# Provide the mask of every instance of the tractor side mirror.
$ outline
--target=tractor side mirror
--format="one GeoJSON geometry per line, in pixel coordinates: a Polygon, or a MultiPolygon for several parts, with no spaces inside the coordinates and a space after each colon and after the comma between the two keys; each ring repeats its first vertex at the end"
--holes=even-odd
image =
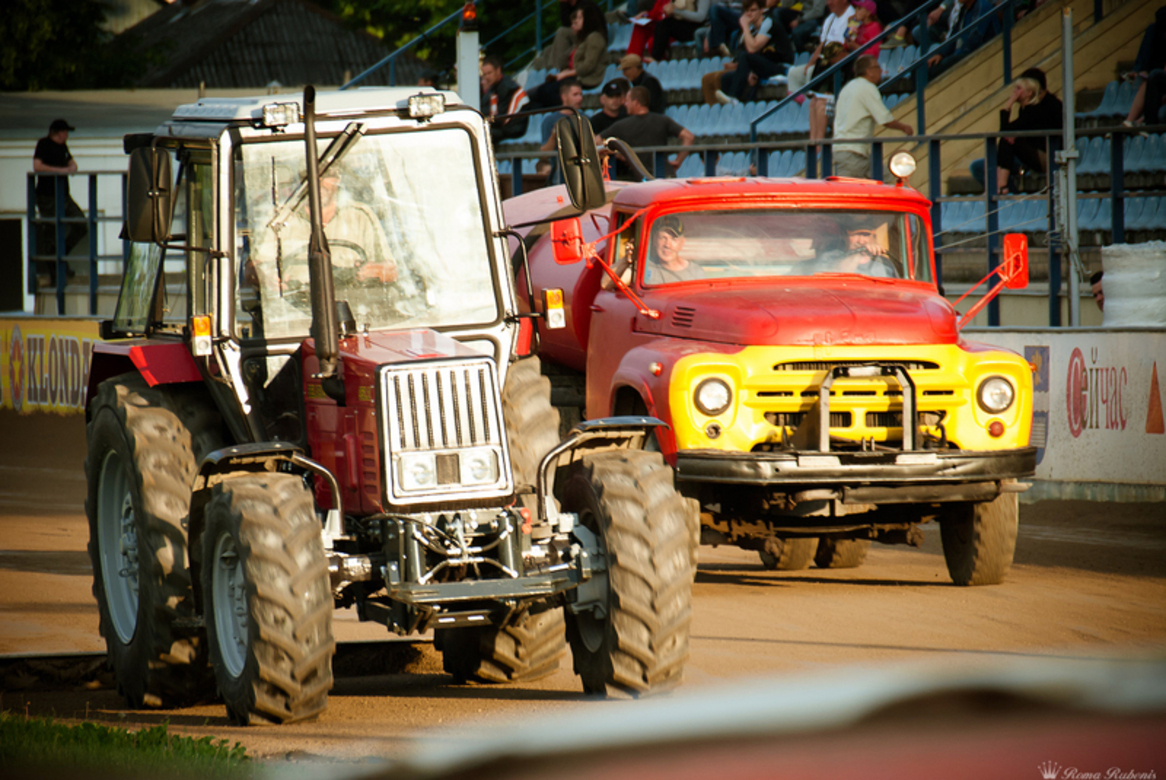
{"type": "Polygon", "coordinates": [[[164,244],[170,237],[173,197],[173,180],[169,152],[155,147],[141,147],[131,151],[128,175],[125,236],[134,242],[164,244]]]}
{"type": "Polygon", "coordinates": [[[582,231],[580,219],[576,217],[557,221],[551,224],[551,237],[554,259],[557,264],[564,265],[572,264],[582,260],[584,256],[582,231]]]}
{"type": "Polygon", "coordinates": [[[1027,238],[1024,234],[1016,233],[1004,235],[1003,246],[1003,254],[1001,274],[1008,289],[1023,289],[1027,287],[1029,282],[1029,275],[1027,238]]]}
{"type": "Polygon", "coordinates": [[[590,123],[584,115],[577,113],[559,119],[555,127],[560,169],[563,175],[571,202],[576,210],[587,211],[601,207],[606,203],[606,197],[599,157],[590,123]]]}

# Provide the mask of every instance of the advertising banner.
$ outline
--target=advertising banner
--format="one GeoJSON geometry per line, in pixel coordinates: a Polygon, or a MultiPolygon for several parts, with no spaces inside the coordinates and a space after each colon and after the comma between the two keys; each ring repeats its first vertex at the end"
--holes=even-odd
{"type": "Polygon", "coordinates": [[[1163,417],[1163,384],[1166,380],[1166,330],[1116,330],[1102,328],[1073,330],[1037,329],[1030,330],[966,330],[965,338],[1004,347],[1024,356],[1034,368],[1034,422],[1031,443],[1038,447],[1037,480],[1138,485],[1166,485],[1166,424],[1163,417]]]}
{"type": "Polygon", "coordinates": [[[24,414],[37,413],[78,414],[84,412],[88,375],[94,341],[98,340],[98,321],[93,318],[0,318],[0,409],[11,410],[24,414]]]}

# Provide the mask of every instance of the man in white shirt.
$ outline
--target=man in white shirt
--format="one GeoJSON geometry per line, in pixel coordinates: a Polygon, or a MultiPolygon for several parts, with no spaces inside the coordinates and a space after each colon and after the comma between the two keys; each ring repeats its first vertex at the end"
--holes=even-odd
{"type": "Polygon", "coordinates": [[[844,42],[850,18],[854,15],[854,9],[848,0],[827,0],[827,7],[829,12],[824,18],[821,29],[820,38],[821,45],[834,41],[840,43],[844,42]]]}
{"type": "MultiPolygon", "coordinates": [[[[909,125],[896,120],[884,104],[877,86],[882,74],[877,58],[863,55],[855,63],[856,77],[844,86],[837,98],[835,114],[835,139],[860,138],[873,137],[877,124],[898,130],[909,136],[914,132],[909,125]]],[[[870,146],[865,143],[851,144],[835,144],[833,148],[835,175],[856,178],[870,178],[870,146]]]]}

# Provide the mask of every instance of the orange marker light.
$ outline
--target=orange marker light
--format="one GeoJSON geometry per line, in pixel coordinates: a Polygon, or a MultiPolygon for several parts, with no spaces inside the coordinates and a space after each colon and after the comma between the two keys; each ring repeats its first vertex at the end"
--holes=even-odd
{"type": "Polygon", "coordinates": [[[208,356],[212,353],[211,330],[211,318],[207,315],[197,316],[191,318],[192,352],[195,356],[208,356]]]}
{"type": "Polygon", "coordinates": [[[1004,424],[999,420],[992,420],[988,426],[988,432],[993,437],[998,438],[1004,434],[1005,430],[1004,424]]]}
{"type": "Polygon", "coordinates": [[[546,323],[549,329],[560,329],[566,327],[563,292],[557,288],[543,289],[544,310],[546,323]]]}

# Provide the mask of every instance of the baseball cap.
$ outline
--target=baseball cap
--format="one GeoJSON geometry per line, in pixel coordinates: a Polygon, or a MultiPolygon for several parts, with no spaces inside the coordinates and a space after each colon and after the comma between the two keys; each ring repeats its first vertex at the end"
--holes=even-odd
{"type": "Polygon", "coordinates": [[[50,133],[54,133],[63,130],[71,132],[75,131],[76,128],[72,127],[65,119],[54,119],[51,124],[49,130],[50,133]]]}
{"type": "Polygon", "coordinates": [[[877,7],[874,0],[852,0],[851,5],[856,8],[863,8],[873,15],[877,15],[877,7]]]}
{"type": "Polygon", "coordinates": [[[626,54],[620,61],[618,66],[620,70],[632,68],[642,67],[642,59],[639,55],[633,54],[626,54]]]}
{"type": "Polygon", "coordinates": [[[609,97],[621,97],[626,94],[626,90],[619,82],[619,80],[613,80],[606,83],[602,90],[602,95],[609,97]]]}
{"type": "Polygon", "coordinates": [[[667,231],[671,232],[678,237],[683,235],[684,231],[683,223],[680,218],[674,215],[669,215],[663,217],[656,221],[655,228],[658,231],[667,231]]]}

